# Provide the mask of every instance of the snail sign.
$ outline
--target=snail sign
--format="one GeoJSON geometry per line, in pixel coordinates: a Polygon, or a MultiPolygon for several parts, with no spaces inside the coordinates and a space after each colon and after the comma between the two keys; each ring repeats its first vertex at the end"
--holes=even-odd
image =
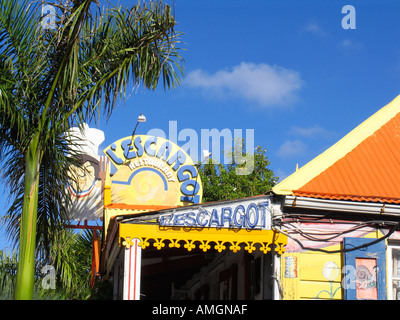
{"type": "Polygon", "coordinates": [[[112,203],[121,203],[129,205],[150,205],[181,206],[200,203],[202,196],[202,183],[196,167],[192,160],[186,152],[173,142],[160,137],[144,135],[138,135],[133,138],[131,137],[125,137],[113,143],[104,149],[104,153],[114,165],[117,170],[112,178],[111,197],[112,203]]]}

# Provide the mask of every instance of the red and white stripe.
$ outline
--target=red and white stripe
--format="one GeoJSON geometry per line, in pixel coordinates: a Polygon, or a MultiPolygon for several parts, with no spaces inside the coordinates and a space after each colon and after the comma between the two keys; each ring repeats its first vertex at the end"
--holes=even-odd
{"type": "Polygon", "coordinates": [[[140,300],[140,288],[141,266],[141,247],[137,244],[141,241],[136,238],[132,240],[133,245],[128,248],[125,248],[124,265],[124,275],[123,300],[140,300]]]}

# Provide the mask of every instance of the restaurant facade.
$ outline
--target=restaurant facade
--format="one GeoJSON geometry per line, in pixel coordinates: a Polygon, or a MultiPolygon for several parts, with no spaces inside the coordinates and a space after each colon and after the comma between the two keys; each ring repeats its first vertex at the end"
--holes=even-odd
{"type": "Polygon", "coordinates": [[[332,299],[365,300],[400,299],[400,184],[400,98],[398,97],[373,115],[320,155],[282,181],[266,194],[246,198],[206,203],[202,203],[202,184],[196,166],[185,151],[175,144],[162,138],[142,135],[120,139],[104,150],[108,163],[102,175],[103,237],[99,261],[95,269],[97,276],[112,285],[113,299],[137,300],[142,299],[269,300],[332,299]],[[115,167],[114,173],[109,172],[111,165],[115,167]]]}
{"type": "Polygon", "coordinates": [[[148,136],[138,136],[133,139],[129,137],[120,140],[103,150],[117,170],[112,176],[107,169],[104,190],[104,214],[105,238],[102,251],[101,272],[103,278],[112,283],[114,299],[136,300],[141,299],[233,299],[272,298],[274,288],[271,276],[279,265],[273,263],[284,250],[287,238],[283,233],[272,230],[272,207],[271,196],[263,195],[240,199],[206,203],[202,203],[202,183],[196,167],[185,151],[170,141],[160,138],[148,136]]]}

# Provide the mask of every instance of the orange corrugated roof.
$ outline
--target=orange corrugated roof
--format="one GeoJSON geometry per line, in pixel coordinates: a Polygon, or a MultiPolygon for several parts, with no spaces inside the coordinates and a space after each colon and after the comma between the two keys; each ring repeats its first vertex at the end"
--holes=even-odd
{"type": "Polygon", "coordinates": [[[389,203],[400,203],[400,113],[398,113],[378,129],[374,133],[363,140],[352,150],[340,158],[323,171],[296,190],[292,190],[294,195],[301,196],[340,200],[367,201],[389,203]]]}

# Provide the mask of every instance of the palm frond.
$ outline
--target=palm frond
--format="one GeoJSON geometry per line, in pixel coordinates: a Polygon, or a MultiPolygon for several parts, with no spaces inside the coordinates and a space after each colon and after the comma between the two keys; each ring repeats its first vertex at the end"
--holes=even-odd
{"type": "Polygon", "coordinates": [[[183,73],[182,64],[183,60],[178,53],[179,33],[174,31],[175,21],[171,15],[169,6],[153,2],[146,6],[134,6],[130,9],[112,8],[104,11],[101,16],[86,20],[82,30],[79,65],[81,66],[79,75],[80,83],[78,98],[71,109],[67,110],[67,114],[77,113],[82,117],[90,117],[99,112],[102,107],[108,117],[110,116],[118,99],[125,99],[125,95],[128,85],[133,87],[142,85],[146,88],[154,90],[158,84],[158,80],[162,77],[165,90],[179,85],[180,77],[183,73]]]}
{"type": "MultiPolygon", "coordinates": [[[[159,1],[135,5],[128,9],[112,7],[93,13],[90,6],[95,0],[80,0],[60,1],[56,5],[58,12],[56,29],[44,31],[41,27],[41,3],[28,0],[0,0],[0,91],[0,164],[4,167],[1,180],[9,186],[11,203],[4,221],[7,234],[14,239],[14,243],[23,245],[21,265],[30,279],[33,274],[33,242],[37,244],[37,253],[43,261],[47,257],[66,258],[69,249],[57,250],[58,255],[52,255],[51,244],[56,244],[67,236],[61,227],[66,219],[68,172],[70,164],[79,164],[78,155],[72,153],[71,142],[65,134],[72,125],[81,125],[104,112],[109,118],[118,99],[124,99],[127,88],[143,85],[146,89],[155,90],[162,78],[164,90],[179,85],[179,79],[183,72],[182,66],[183,60],[179,54],[179,33],[175,31],[175,21],[168,6],[159,1]]],[[[70,274],[77,270],[72,261],[61,274],[67,286],[72,285],[70,274]]],[[[33,286],[33,281],[29,281],[29,292],[33,286]]],[[[24,292],[18,288],[18,298],[24,292]]]]}

